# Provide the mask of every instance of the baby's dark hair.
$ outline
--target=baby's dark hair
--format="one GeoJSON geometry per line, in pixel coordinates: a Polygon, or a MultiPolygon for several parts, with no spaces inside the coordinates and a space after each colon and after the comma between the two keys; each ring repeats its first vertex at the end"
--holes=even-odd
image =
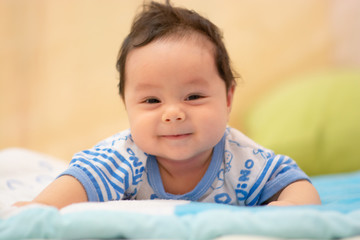
{"type": "Polygon", "coordinates": [[[144,3],[142,12],[137,15],[133,21],[130,33],[124,40],[118,55],[116,66],[120,76],[120,80],[118,85],[119,89],[119,93],[123,100],[125,99],[124,88],[125,90],[125,66],[127,56],[132,49],[144,46],[155,40],[172,36],[184,36],[188,34],[198,33],[204,36],[214,44],[214,57],[216,66],[220,77],[224,80],[227,90],[229,90],[235,82],[234,72],[231,67],[229,56],[222,40],[223,39],[222,34],[218,27],[211,22],[194,11],[178,7],[173,7],[168,0],[163,4],[156,2],[144,3]]]}

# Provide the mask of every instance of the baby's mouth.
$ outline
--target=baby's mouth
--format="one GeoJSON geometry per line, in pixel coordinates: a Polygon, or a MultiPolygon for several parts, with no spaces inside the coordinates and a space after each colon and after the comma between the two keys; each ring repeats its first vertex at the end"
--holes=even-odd
{"type": "Polygon", "coordinates": [[[177,139],[180,139],[185,138],[193,134],[191,133],[186,133],[182,134],[173,134],[165,135],[161,135],[161,137],[169,139],[175,139],[173,140],[177,139]]]}

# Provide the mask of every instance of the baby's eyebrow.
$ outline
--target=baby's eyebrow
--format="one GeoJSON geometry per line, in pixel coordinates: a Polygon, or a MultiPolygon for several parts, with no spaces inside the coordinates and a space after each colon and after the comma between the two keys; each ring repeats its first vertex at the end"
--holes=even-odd
{"type": "MultiPolygon", "coordinates": [[[[202,78],[191,78],[191,79],[183,81],[182,82],[181,84],[184,86],[199,86],[204,87],[209,86],[210,82],[202,78]]],[[[147,82],[140,82],[142,83],[138,83],[135,87],[135,91],[144,91],[154,89],[158,89],[160,85],[147,82]]]]}
{"type": "Polygon", "coordinates": [[[205,86],[209,86],[210,83],[204,79],[200,78],[194,78],[196,79],[192,79],[188,81],[186,81],[182,84],[186,85],[199,86],[203,87],[205,86]]]}
{"type": "Polygon", "coordinates": [[[137,84],[135,88],[136,91],[141,91],[150,89],[155,88],[157,88],[157,86],[153,84],[149,83],[139,83],[141,84],[137,84]]]}

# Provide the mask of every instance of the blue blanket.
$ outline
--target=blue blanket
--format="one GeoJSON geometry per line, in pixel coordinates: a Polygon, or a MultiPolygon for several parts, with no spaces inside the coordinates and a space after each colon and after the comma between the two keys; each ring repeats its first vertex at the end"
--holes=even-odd
{"type": "Polygon", "coordinates": [[[59,211],[54,208],[42,206],[34,206],[0,212],[0,239],[51,238],[81,239],[88,238],[150,238],[187,239],[213,239],[221,236],[232,235],[254,235],[271,237],[292,238],[322,239],[327,238],[342,238],[360,235],[360,172],[321,176],[312,178],[313,183],[320,193],[323,205],[319,206],[273,207],[241,207],[217,204],[177,201],[125,201],[102,203],[88,203],[72,205],[59,211]]]}

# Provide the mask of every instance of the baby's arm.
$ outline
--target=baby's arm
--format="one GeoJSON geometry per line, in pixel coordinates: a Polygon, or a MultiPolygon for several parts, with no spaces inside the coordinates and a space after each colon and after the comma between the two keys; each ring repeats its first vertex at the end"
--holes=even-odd
{"type": "Polygon", "coordinates": [[[300,180],[295,182],[294,182],[289,185],[280,191],[276,194],[268,201],[268,205],[277,206],[303,205],[307,205],[322,204],[318,193],[314,186],[310,182],[306,180],[300,180]]]}
{"type": "Polygon", "coordinates": [[[16,206],[22,206],[32,204],[43,204],[53,206],[59,208],[59,209],[73,203],[86,202],[87,200],[87,195],[85,190],[80,182],[75,178],[71,176],[65,175],[58,178],[54,181],[41,192],[33,201],[27,202],[18,202],[13,205],[16,206]]]}

